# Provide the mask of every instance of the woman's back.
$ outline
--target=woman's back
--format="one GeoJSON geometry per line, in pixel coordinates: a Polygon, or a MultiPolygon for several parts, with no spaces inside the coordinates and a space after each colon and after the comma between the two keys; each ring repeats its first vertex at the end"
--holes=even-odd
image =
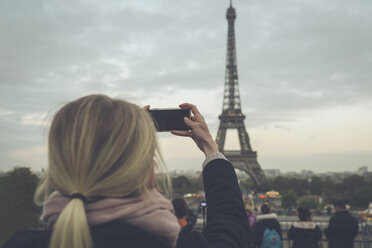
{"type": "Polygon", "coordinates": [[[311,222],[298,222],[293,225],[288,232],[288,239],[293,240],[293,248],[318,248],[319,246],[319,242],[321,238],[321,231],[319,227],[315,223],[311,222]]]}
{"type": "Polygon", "coordinates": [[[310,210],[301,207],[297,209],[300,221],[293,224],[288,232],[288,239],[293,240],[293,248],[319,248],[319,242],[321,238],[322,234],[319,226],[312,222],[312,219],[310,210]]]}

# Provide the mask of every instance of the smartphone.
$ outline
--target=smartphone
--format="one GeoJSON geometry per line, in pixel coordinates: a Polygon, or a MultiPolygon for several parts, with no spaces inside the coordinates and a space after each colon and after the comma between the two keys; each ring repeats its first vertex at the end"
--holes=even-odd
{"type": "Polygon", "coordinates": [[[161,132],[173,130],[189,131],[190,127],[187,126],[184,121],[184,117],[186,117],[190,118],[191,114],[190,110],[188,109],[150,109],[148,110],[151,115],[158,132],[161,132]]]}

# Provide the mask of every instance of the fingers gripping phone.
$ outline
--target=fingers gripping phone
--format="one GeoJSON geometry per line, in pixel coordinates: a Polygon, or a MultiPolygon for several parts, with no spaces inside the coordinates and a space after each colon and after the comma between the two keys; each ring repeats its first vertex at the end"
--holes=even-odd
{"type": "Polygon", "coordinates": [[[172,130],[176,130],[187,131],[191,128],[187,126],[184,121],[184,117],[186,117],[190,118],[191,114],[189,109],[150,109],[148,110],[151,115],[158,132],[163,132],[172,130]]]}

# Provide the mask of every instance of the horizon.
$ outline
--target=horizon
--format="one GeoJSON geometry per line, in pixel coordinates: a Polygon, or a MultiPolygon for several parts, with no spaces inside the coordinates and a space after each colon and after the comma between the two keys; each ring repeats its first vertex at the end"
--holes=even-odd
{"type": "MultiPolygon", "coordinates": [[[[333,174],[342,173],[347,173],[356,174],[360,168],[366,167],[367,168],[367,172],[372,172],[367,166],[362,166],[355,169],[356,170],[330,171],[323,171],[325,172],[320,171],[306,170],[304,169],[300,171],[285,171],[278,169],[266,168],[268,169],[263,169],[264,171],[271,170],[279,170],[280,172],[280,176],[284,174],[289,174],[293,173],[296,174],[300,174],[304,172],[310,172],[316,174],[314,175],[324,174],[328,174],[335,173],[333,174]]],[[[203,168],[197,169],[190,168],[186,169],[182,169],[178,168],[174,169],[169,169],[167,166],[168,170],[167,173],[172,174],[172,173],[176,173],[180,175],[186,175],[190,173],[194,173],[201,172],[203,168]]],[[[28,168],[34,173],[41,173],[45,171],[47,167],[43,167],[39,170],[36,170],[29,166],[15,166],[7,170],[0,170],[0,173],[7,173],[17,168],[28,168]]],[[[235,169],[235,170],[240,172],[237,174],[244,174],[249,175],[239,169],[235,169]]],[[[270,176],[273,177],[278,177],[276,176],[270,176]]],[[[164,172],[159,172],[160,174],[164,172]]]]}

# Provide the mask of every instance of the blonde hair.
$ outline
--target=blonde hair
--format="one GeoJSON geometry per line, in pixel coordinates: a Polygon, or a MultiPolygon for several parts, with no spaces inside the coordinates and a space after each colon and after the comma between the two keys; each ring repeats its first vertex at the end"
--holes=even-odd
{"type": "MultiPolygon", "coordinates": [[[[38,188],[35,194],[35,201],[42,204],[52,191],[56,190],[64,196],[70,196],[75,193],[81,193],[89,201],[102,197],[123,197],[148,192],[148,184],[154,165],[154,159],[158,159],[159,165],[163,165],[153,122],[148,112],[134,104],[122,100],[112,99],[103,95],[90,95],[71,102],[62,107],[55,115],[50,128],[48,142],[48,155],[49,165],[44,180],[38,188]]],[[[91,248],[93,244],[82,199],[73,198],[67,205],[61,213],[55,225],[50,244],[50,248],[72,248],[76,247],[91,248]]]]}
{"type": "Polygon", "coordinates": [[[246,195],[243,200],[244,201],[245,209],[249,211],[252,215],[254,212],[254,203],[253,199],[251,195],[246,195]]]}

